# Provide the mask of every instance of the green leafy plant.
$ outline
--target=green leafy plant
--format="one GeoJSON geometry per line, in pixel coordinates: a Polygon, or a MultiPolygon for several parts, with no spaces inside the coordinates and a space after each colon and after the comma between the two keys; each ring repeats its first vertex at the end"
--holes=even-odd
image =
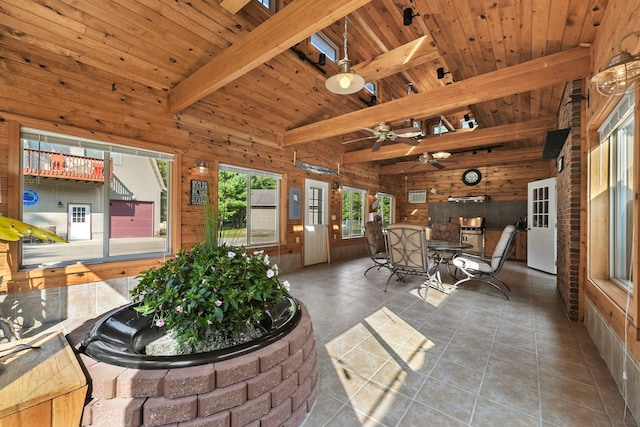
{"type": "Polygon", "coordinates": [[[179,342],[195,347],[201,341],[211,340],[215,336],[240,333],[257,324],[263,319],[268,308],[288,295],[289,283],[279,279],[277,265],[271,265],[268,255],[261,251],[250,253],[243,247],[225,245],[212,247],[203,242],[186,251],[182,250],[160,267],[144,271],[138,286],[131,292],[134,299],[141,302],[135,309],[143,315],[153,315],[153,324],[171,330],[179,342]]]}
{"type": "Polygon", "coordinates": [[[250,251],[242,246],[218,245],[218,220],[214,203],[206,202],[204,212],[204,235],[202,241],[187,251],[182,250],[158,268],[152,268],[141,273],[139,283],[131,292],[134,301],[140,303],[134,308],[143,315],[152,315],[154,325],[171,331],[180,345],[185,344],[192,348],[198,348],[200,343],[240,334],[256,326],[264,319],[269,308],[289,295],[289,284],[280,280],[277,265],[271,263],[268,255],[261,251],[250,251]]]}

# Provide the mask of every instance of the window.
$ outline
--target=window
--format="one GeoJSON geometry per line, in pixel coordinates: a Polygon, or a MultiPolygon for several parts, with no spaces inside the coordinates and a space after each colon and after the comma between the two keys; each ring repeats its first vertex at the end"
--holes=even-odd
{"type": "Polygon", "coordinates": [[[367,82],[366,84],[365,82],[364,88],[373,95],[376,95],[377,97],[377,86],[375,82],[367,82]]]}
{"type": "Polygon", "coordinates": [[[461,129],[476,128],[478,125],[476,120],[474,119],[476,118],[471,118],[468,120],[463,119],[460,121],[461,125],[461,129]]]}
{"type": "Polygon", "coordinates": [[[632,289],[631,272],[632,258],[634,207],[633,209],[634,195],[633,167],[634,149],[634,118],[633,113],[635,101],[632,93],[623,99],[600,129],[600,146],[609,146],[609,215],[610,219],[609,228],[610,237],[609,244],[609,254],[610,276],[613,281],[626,289],[632,289]]]}
{"type": "Polygon", "coordinates": [[[258,2],[268,9],[275,12],[275,0],[258,0],[258,2]]]}
{"type": "Polygon", "coordinates": [[[347,187],[343,187],[342,206],[342,237],[350,237],[363,236],[363,229],[365,214],[365,203],[364,203],[366,194],[364,190],[347,187]]]}
{"type": "Polygon", "coordinates": [[[50,245],[28,240],[22,243],[21,266],[26,267],[59,265],[79,261],[91,262],[167,255],[172,251],[167,228],[168,221],[169,179],[173,156],[169,154],[47,132],[26,128],[21,129],[23,171],[22,180],[23,199],[22,220],[66,238],[71,243],[50,245]]]}
{"type": "Polygon", "coordinates": [[[338,47],[322,33],[314,33],[311,37],[311,45],[326,55],[326,58],[334,62],[338,60],[338,47]]]}
{"type": "Polygon", "coordinates": [[[441,134],[446,133],[449,131],[445,125],[441,124],[437,124],[432,127],[432,133],[433,135],[437,135],[441,134]]]}
{"type": "Polygon", "coordinates": [[[265,245],[278,243],[279,206],[279,192],[281,175],[267,172],[236,167],[228,165],[220,165],[218,187],[219,215],[221,223],[221,242],[236,245],[265,245]]]}
{"type": "Polygon", "coordinates": [[[393,222],[393,196],[387,194],[379,193],[378,192],[377,197],[378,204],[377,206],[378,214],[382,216],[383,226],[385,227],[393,222]]]}

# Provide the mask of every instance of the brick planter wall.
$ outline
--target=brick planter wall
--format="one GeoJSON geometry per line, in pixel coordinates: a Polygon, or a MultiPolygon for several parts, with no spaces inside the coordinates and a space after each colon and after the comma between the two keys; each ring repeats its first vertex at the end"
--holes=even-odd
{"type": "MultiPolygon", "coordinates": [[[[116,366],[97,361],[83,354],[79,355],[88,377],[91,399],[83,410],[82,427],[114,426],[131,427],[146,426],[198,427],[283,426],[300,426],[317,398],[319,385],[316,348],[310,316],[301,302],[302,318],[298,326],[280,340],[255,352],[217,363],[177,369],[140,370],[116,366]]],[[[66,336],[76,350],[92,325],[87,324],[66,336]]]]}

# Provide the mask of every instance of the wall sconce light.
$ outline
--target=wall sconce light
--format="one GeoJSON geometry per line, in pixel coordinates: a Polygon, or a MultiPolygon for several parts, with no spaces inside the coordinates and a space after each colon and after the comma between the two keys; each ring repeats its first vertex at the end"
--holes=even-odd
{"type": "Polygon", "coordinates": [[[631,91],[631,87],[633,82],[640,78],[640,54],[636,54],[632,55],[628,52],[622,49],[622,42],[627,38],[634,35],[640,37],[640,31],[636,31],[625,34],[618,42],[618,51],[611,59],[607,67],[591,78],[591,82],[595,84],[598,92],[605,96],[617,96],[622,95],[631,91]]]}
{"type": "Polygon", "coordinates": [[[439,79],[443,79],[446,74],[450,74],[450,71],[445,72],[443,67],[438,67],[436,71],[437,73],[437,78],[439,79]]]}
{"type": "Polygon", "coordinates": [[[350,70],[351,62],[348,58],[347,47],[348,21],[347,16],[345,16],[344,25],[344,58],[338,61],[339,73],[327,79],[325,83],[327,89],[332,93],[345,95],[348,94],[353,94],[364,88],[365,82],[364,78],[358,74],[350,70]]]}
{"type": "Polygon", "coordinates": [[[64,205],[60,200],[57,204],[58,207],[60,208],[64,207],[64,205]]]}
{"type": "Polygon", "coordinates": [[[403,10],[403,23],[406,27],[407,26],[411,25],[412,23],[413,18],[419,16],[419,13],[413,14],[412,8],[407,8],[403,10]]]}
{"type": "Polygon", "coordinates": [[[342,189],[340,183],[338,182],[333,182],[332,187],[332,193],[341,193],[342,189]]]}
{"type": "Polygon", "coordinates": [[[200,174],[204,174],[204,173],[208,172],[208,166],[204,159],[200,158],[199,159],[198,158],[194,164],[194,167],[197,168],[200,174]]]}

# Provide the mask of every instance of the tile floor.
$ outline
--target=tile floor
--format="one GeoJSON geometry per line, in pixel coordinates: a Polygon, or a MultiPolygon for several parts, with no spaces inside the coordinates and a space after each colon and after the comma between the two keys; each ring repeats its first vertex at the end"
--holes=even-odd
{"type": "MultiPolygon", "coordinates": [[[[554,276],[528,269],[522,262],[507,262],[500,276],[513,288],[508,302],[488,285],[471,283],[460,289],[448,289],[446,294],[430,288],[425,301],[417,292],[420,277],[407,277],[405,282],[390,281],[388,292],[383,292],[388,272],[373,270],[362,276],[371,262],[368,258],[313,266],[284,276],[291,284],[293,294],[303,302],[311,313],[317,345],[320,375],[320,394],[303,427],[336,426],[585,426],[636,426],[633,417],[625,407],[623,399],[583,324],[569,321],[556,294],[554,276]]],[[[452,279],[444,272],[443,281],[453,283],[452,279]]]]}

